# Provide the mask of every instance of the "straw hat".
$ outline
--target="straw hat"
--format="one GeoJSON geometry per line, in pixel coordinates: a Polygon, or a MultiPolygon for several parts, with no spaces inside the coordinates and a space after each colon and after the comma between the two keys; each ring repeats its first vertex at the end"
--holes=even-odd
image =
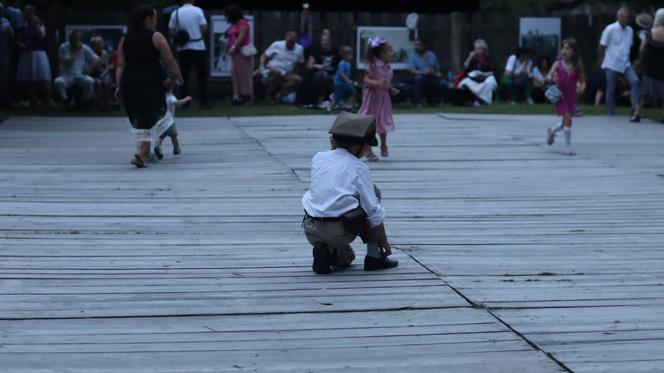
{"type": "Polygon", "coordinates": [[[636,16],[636,24],[640,27],[645,29],[650,28],[652,27],[653,23],[653,17],[651,14],[647,13],[640,13],[640,14],[636,16]]]}

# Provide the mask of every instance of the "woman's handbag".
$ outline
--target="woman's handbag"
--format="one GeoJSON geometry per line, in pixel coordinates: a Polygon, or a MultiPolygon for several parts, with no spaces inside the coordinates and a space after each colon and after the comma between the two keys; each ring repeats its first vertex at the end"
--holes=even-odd
{"type": "Polygon", "coordinates": [[[252,57],[257,54],[257,50],[252,42],[240,48],[240,53],[245,57],[252,57]]]}
{"type": "Polygon", "coordinates": [[[547,99],[553,104],[555,104],[559,102],[562,98],[562,93],[557,86],[552,84],[547,89],[544,94],[547,99]]]}

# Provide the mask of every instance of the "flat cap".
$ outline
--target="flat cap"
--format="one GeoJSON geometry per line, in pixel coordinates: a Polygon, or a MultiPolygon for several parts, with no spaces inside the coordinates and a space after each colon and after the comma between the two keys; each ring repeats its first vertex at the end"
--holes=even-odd
{"type": "Polygon", "coordinates": [[[372,146],[376,146],[378,143],[375,137],[376,127],[376,120],[374,116],[366,115],[360,115],[342,111],[336,118],[329,131],[329,133],[333,135],[334,139],[341,142],[353,144],[366,144],[372,146]]]}

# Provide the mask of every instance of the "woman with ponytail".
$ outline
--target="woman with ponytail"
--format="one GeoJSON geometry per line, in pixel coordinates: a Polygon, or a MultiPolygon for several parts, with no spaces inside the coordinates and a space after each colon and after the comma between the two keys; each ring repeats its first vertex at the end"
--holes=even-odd
{"type": "Polygon", "coordinates": [[[163,65],[174,78],[177,83],[182,84],[182,75],[178,65],[164,36],[160,33],[155,31],[157,24],[157,13],[155,9],[146,5],[140,5],[131,12],[127,34],[120,43],[119,50],[119,64],[116,74],[116,80],[119,84],[115,95],[122,101],[137,142],[136,153],[131,161],[137,168],[147,167],[147,162],[150,158],[151,141],[168,129],[172,125],[173,120],[167,109],[163,84],[168,76],[161,66],[163,65]]]}

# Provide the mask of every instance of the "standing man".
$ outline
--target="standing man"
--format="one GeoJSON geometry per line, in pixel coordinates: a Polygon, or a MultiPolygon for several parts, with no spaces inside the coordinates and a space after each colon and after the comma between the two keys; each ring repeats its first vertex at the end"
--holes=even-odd
{"type": "Polygon", "coordinates": [[[631,87],[630,95],[632,114],[637,107],[639,98],[639,79],[629,60],[630,52],[634,37],[634,31],[628,24],[630,20],[631,13],[628,7],[621,7],[617,13],[617,21],[607,26],[604,30],[601,36],[599,50],[599,54],[601,61],[601,67],[605,71],[607,83],[606,98],[606,102],[609,115],[615,115],[615,92],[616,80],[618,75],[623,75],[629,83],[631,87]]]}
{"type": "Polygon", "coordinates": [[[179,62],[184,80],[181,96],[189,96],[189,72],[192,67],[196,68],[198,89],[198,98],[201,108],[205,110],[210,109],[207,94],[207,80],[208,72],[206,46],[204,38],[208,31],[208,25],[203,10],[195,5],[195,0],[184,0],[182,6],[172,13],[169,22],[169,32],[176,40],[179,62]]]}
{"type": "Polygon", "coordinates": [[[9,95],[9,76],[12,51],[12,47],[14,36],[13,28],[8,19],[4,18],[4,7],[3,3],[0,3],[0,107],[9,106],[11,102],[9,95]]]}
{"type": "Polygon", "coordinates": [[[428,101],[433,105],[437,104],[441,99],[443,91],[448,88],[449,82],[443,80],[439,62],[435,54],[427,48],[424,42],[420,38],[413,41],[415,50],[409,57],[408,67],[413,80],[413,103],[415,107],[420,108],[426,92],[428,101]]]}
{"type": "Polygon", "coordinates": [[[62,44],[59,48],[59,59],[61,76],[57,77],[54,82],[61,99],[62,99],[66,109],[69,109],[69,99],[67,90],[73,86],[79,86],[82,90],[82,100],[84,104],[88,104],[92,98],[95,80],[88,74],[96,65],[99,61],[99,57],[86,45],[82,43],[80,31],[73,31],[69,37],[69,41],[62,44]]]}

